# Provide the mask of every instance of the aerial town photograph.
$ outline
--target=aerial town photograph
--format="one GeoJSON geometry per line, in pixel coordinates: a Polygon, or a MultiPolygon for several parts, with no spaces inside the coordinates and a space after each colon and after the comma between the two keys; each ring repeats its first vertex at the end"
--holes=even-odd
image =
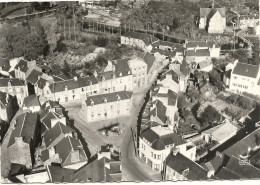
{"type": "Polygon", "coordinates": [[[211,181],[260,179],[260,41],[259,0],[96,0],[64,1],[31,1],[25,2],[17,1],[0,2],[0,67],[1,183],[73,183],[96,182],[145,182],[168,181],[211,181]]]}

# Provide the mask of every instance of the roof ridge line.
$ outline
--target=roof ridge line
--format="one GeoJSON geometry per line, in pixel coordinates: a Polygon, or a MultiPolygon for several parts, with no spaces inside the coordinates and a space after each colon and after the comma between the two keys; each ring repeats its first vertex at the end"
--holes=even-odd
{"type": "Polygon", "coordinates": [[[23,121],[23,122],[20,133],[19,134],[20,138],[21,136],[22,131],[23,129],[25,120],[27,113],[26,111],[23,121]]]}

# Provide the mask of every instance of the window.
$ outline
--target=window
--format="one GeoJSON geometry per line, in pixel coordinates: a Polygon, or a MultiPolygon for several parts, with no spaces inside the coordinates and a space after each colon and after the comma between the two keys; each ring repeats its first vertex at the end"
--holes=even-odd
{"type": "Polygon", "coordinates": [[[91,113],[91,117],[93,120],[94,116],[94,112],[91,113]]]}
{"type": "Polygon", "coordinates": [[[102,114],[98,113],[98,117],[101,117],[101,115],[102,114]]]}
{"type": "Polygon", "coordinates": [[[82,92],[84,92],[84,88],[82,88],[82,92]]]}
{"type": "Polygon", "coordinates": [[[157,159],[161,159],[161,155],[157,155],[157,159]]]}
{"type": "Polygon", "coordinates": [[[115,91],[115,87],[113,87],[113,91],[115,91]]]}
{"type": "Polygon", "coordinates": [[[154,170],[159,171],[160,165],[158,164],[154,164],[154,170]]]}
{"type": "Polygon", "coordinates": [[[156,159],[156,154],[154,154],[154,159],[156,159]]]}
{"type": "Polygon", "coordinates": [[[107,117],[107,113],[105,111],[104,116],[107,117]]]}
{"type": "Polygon", "coordinates": [[[72,93],[75,93],[74,89],[73,91],[72,89],[72,93]]]}
{"type": "Polygon", "coordinates": [[[76,151],[72,151],[71,154],[71,162],[74,163],[79,161],[80,160],[79,157],[79,150],[74,150],[76,151]]]}
{"type": "Polygon", "coordinates": [[[151,152],[151,156],[153,157],[153,152],[151,152]]]}
{"type": "Polygon", "coordinates": [[[74,94],[72,98],[73,98],[74,100],[75,96],[74,94]]]}
{"type": "Polygon", "coordinates": [[[120,114],[120,110],[118,110],[117,113],[120,114]]]}

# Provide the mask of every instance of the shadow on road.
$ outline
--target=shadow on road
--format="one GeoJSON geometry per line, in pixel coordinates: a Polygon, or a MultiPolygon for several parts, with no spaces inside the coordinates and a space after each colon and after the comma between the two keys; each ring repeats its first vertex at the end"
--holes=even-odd
{"type": "Polygon", "coordinates": [[[89,161],[91,159],[91,155],[90,151],[88,147],[88,144],[83,137],[81,132],[74,126],[74,120],[70,119],[68,122],[69,122],[69,126],[76,131],[78,139],[80,140],[83,146],[84,151],[85,151],[89,161]]]}

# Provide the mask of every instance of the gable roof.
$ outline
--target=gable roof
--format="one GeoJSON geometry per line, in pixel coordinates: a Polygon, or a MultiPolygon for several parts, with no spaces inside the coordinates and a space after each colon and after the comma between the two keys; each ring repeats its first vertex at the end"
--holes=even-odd
{"type": "Polygon", "coordinates": [[[47,80],[42,78],[41,78],[34,84],[37,84],[38,88],[43,89],[45,87],[47,80]]]}
{"type": "Polygon", "coordinates": [[[27,81],[34,85],[38,80],[40,76],[42,76],[43,73],[34,69],[33,69],[26,79],[27,81]]]}
{"type": "Polygon", "coordinates": [[[45,142],[46,148],[48,148],[50,144],[52,144],[53,141],[63,133],[65,138],[65,134],[71,133],[75,131],[71,128],[59,122],[58,121],[55,125],[44,134],[43,138],[45,142]]]}
{"type": "Polygon", "coordinates": [[[156,59],[153,55],[147,52],[143,58],[144,60],[147,64],[147,72],[149,72],[154,63],[156,59]]]}
{"type": "Polygon", "coordinates": [[[169,89],[168,92],[168,105],[175,106],[178,96],[178,94],[173,91],[169,89]]]}
{"type": "Polygon", "coordinates": [[[217,10],[224,19],[226,17],[225,8],[213,8],[215,9],[209,8],[200,8],[200,17],[202,18],[204,17],[209,18],[210,13],[213,14],[217,13],[216,12],[217,10]]]}
{"type": "Polygon", "coordinates": [[[10,64],[9,59],[4,58],[0,57],[0,67],[1,67],[3,71],[7,71],[8,72],[11,67],[10,64]]]}
{"type": "Polygon", "coordinates": [[[0,87],[8,87],[8,83],[10,82],[11,86],[25,86],[24,81],[21,80],[17,78],[0,78],[0,87]]]}
{"type": "Polygon", "coordinates": [[[166,123],[167,119],[166,114],[166,110],[167,110],[166,108],[160,100],[155,100],[155,101],[151,103],[155,104],[155,108],[150,111],[150,115],[158,117],[163,123],[166,123]]]}
{"type": "Polygon", "coordinates": [[[185,176],[188,180],[204,180],[208,179],[207,174],[207,170],[206,170],[201,166],[195,162],[189,159],[180,153],[179,152],[175,155],[174,156],[171,152],[166,159],[166,165],[178,173],[182,175],[183,171],[188,169],[187,175],[186,173],[185,176]]]}
{"type": "Polygon", "coordinates": [[[186,141],[182,139],[182,138],[172,131],[164,127],[158,126],[157,127],[153,127],[148,129],[141,133],[140,138],[144,140],[144,139],[151,143],[151,147],[156,150],[164,150],[166,146],[170,145],[175,144],[175,146],[181,145],[186,143],[186,141]],[[161,132],[161,133],[158,132],[162,131],[161,132]],[[166,131],[165,133],[163,132],[166,131]]]}
{"type": "Polygon", "coordinates": [[[17,66],[16,64],[15,69],[18,69],[19,67],[20,71],[21,71],[25,73],[26,73],[29,68],[28,67],[28,61],[26,61],[22,59],[17,63],[17,66]]]}
{"type": "Polygon", "coordinates": [[[160,40],[154,37],[150,34],[143,33],[137,32],[127,32],[121,36],[133,38],[141,40],[147,45],[148,45],[158,40],[160,40]]]}
{"type": "Polygon", "coordinates": [[[40,104],[37,96],[35,95],[37,94],[33,94],[29,96],[24,98],[23,107],[27,107],[40,106],[40,104]]]}
{"type": "Polygon", "coordinates": [[[187,56],[199,56],[197,57],[202,56],[210,56],[210,51],[207,49],[195,49],[197,50],[193,49],[195,50],[187,50],[186,55],[187,56]]]}
{"type": "Polygon", "coordinates": [[[93,100],[94,104],[94,105],[106,103],[104,101],[106,98],[107,102],[107,103],[112,102],[114,102],[118,100],[117,97],[118,96],[120,97],[120,101],[121,100],[131,99],[133,92],[129,91],[118,91],[120,92],[115,92],[111,93],[103,94],[91,96],[88,97],[86,101],[87,106],[91,106],[91,103],[93,100]]]}
{"type": "Polygon", "coordinates": [[[74,172],[76,170],[65,168],[63,168],[59,166],[54,166],[48,165],[47,168],[48,176],[49,174],[52,183],[57,183],[72,182],[70,176],[71,178],[71,176],[74,172]]]}
{"type": "Polygon", "coordinates": [[[34,135],[36,127],[38,123],[37,121],[38,117],[36,113],[29,113],[27,112],[20,115],[16,118],[16,125],[14,129],[11,134],[8,145],[8,147],[15,143],[15,138],[18,137],[22,137],[24,142],[30,144],[31,139],[34,138],[34,135]]]}
{"type": "Polygon", "coordinates": [[[205,60],[203,61],[202,61],[198,64],[200,68],[201,69],[205,68],[214,64],[212,62],[211,60],[205,60]]]}
{"type": "Polygon", "coordinates": [[[49,89],[50,87],[51,92],[54,93],[65,91],[65,85],[69,91],[70,90],[71,90],[83,87],[88,86],[90,85],[89,80],[93,85],[98,83],[97,79],[93,76],[88,76],[86,77],[82,77],[75,79],[71,79],[57,82],[53,83],[51,83],[49,89]]]}
{"type": "Polygon", "coordinates": [[[57,113],[52,111],[48,111],[48,112],[42,119],[41,117],[41,121],[49,130],[51,127],[51,120],[53,119],[57,119],[61,117],[62,116],[57,113]]]}
{"type": "Polygon", "coordinates": [[[171,69],[169,70],[162,75],[161,80],[165,79],[166,77],[166,75],[171,75],[173,81],[177,83],[178,85],[179,83],[179,75],[173,70],[171,69]]]}
{"type": "Polygon", "coordinates": [[[216,42],[210,41],[188,41],[186,44],[186,48],[197,48],[204,47],[213,48],[213,47],[215,43],[215,47],[218,48],[219,48],[219,46],[216,42]]]}
{"type": "MultiPolygon", "coordinates": [[[[82,144],[81,144],[80,140],[70,136],[66,136],[68,137],[64,137],[56,146],[55,144],[55,150],[61,160],[61,164],[63,164],[66,160],[71,152],[77,150],[84,151],[83,148],[82,144]]],[[[87,158],[85,152],[83,152],[84,158],[81,158],[80,156],[80,161],[83,162],[83,161],[87,161],[87,158]]]]}
{"type": "Polygon", "coordinates": [[[115,73],[117,77],[120,75],[121,72],[123,77],[124,76],[131,75],[131,71],[129,67],[128,62],[131,59],[121,59],[117,60],[114,60],[113,63],[115,66],[115,73]]]}
{"type": "Polygon", "coordinates": [[[243,63],[238,62],[235,66],[232,72],[232,74],[234,74],[248,77],[255,78],[256,78],[259,72],[259,65],[254,65],[243,63]]]}

